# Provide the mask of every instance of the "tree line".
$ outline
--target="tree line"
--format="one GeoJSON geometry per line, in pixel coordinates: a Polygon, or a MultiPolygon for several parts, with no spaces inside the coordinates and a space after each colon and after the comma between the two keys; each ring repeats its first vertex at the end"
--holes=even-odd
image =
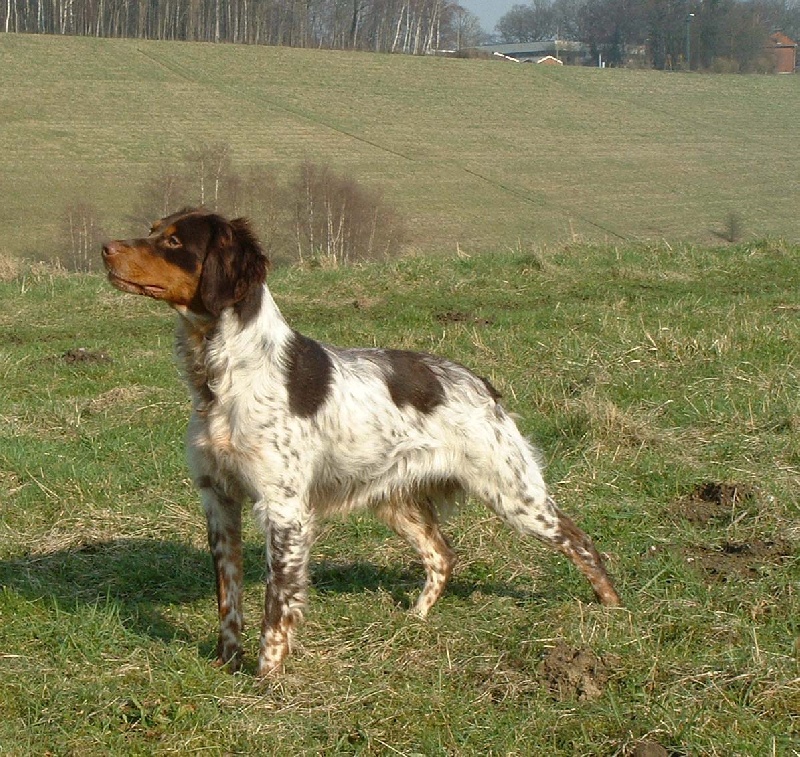
{"type": "Polygon", "coordinates": [[[800,34],[800,0],[533,0],[528,4],[517,4],[499,20],[496,29],[499,39],[504,42],[528,42],[553,39],[580,41],[590,48],[595,59],[600,56],[611,65],[624,65],[635,57],[656,68],[685,68],[728,71],[748,71],[769,70],[772,61],[766,53],[770,33],[779,29],[795,40],[800,34]]]}
{"type": "Polygon", "coordinates": [[[479,43],[482,32],[476,16],[450,0],[0,0],[0,29],[11,32],[215,42],[316,47],[424,54],[434,50],[479,43]]]}
{"type": "Polygon", "coordinates": [[[453,0],[0,0],[0,29],[11,32],[276,45],[416,54],[472,48],[486,41],[527,42],[556,39],[578,41],[590,48],[594,61],[600,55],[609,65],[624,65],[635,59],[657,68],[690,68],[749,71],[769,69],[769,60],[765,53],[769,33],[779,28],[796,40],[800,35],[800,0],[538,0],[516,5],[500,19],[492,36],[483,30],[476,16],[453,0]]]}

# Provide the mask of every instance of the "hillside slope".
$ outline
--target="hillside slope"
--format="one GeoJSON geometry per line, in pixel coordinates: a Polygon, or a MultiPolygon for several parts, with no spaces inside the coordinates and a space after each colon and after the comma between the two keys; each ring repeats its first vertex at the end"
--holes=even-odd
{"type": "Polygon", "coordinates": [[[797,77],[698,76],[639,71],[538,67],[506,63],[259,47],[12,35],[0,36],[0,193],[0,222],[5,230],[0,253],[44,256],[58,245],[64,204],[84,199],[97,206],[110,233],[129,233],[125,219],[142,185],[172,163],[181,163],[186,149],[214,141],[229,144],[238,165],[263,164],[285,173],[306,158],[347,171],[361,181],[378,185],[410,221],[414,247],[423,251],[462,250],[473,252],[582,238],[597,239],[663,238],[707,242],[732,211],[740,215],[749,234],[800,238],[797,132],[797,77]]]}

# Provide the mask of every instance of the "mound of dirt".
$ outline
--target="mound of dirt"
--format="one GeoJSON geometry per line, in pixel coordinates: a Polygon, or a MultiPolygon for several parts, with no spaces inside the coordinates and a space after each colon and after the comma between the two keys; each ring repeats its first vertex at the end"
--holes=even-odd
{"type": "Polygon", "coordinates": [[[740,514],[743,507],[750,507],[756,499],[756,491],[753,485],[711,481],[698,484],[686,495],[676,500],[670,508],[672,512],[694,524],[703,526],[715,523],[730,523],[732,519],[740,514]]]}
{"type": "Polygon", "coordinates": [[[547,651],[538,668],[538,674],[547,685],[554,697],[560,700],[574,698],[580,701],[590,701],[600,697],[614,670],[619,664],[619,659],[611,654],[600,658],[588,649],[575,649],[560,641],[556,646],[547,651]]]}
{"type": "Polygon", "coordinates": [[[669,753],[665,748],[656,742],[640,742],[631,753],[631,757],[668,757],[669,753]]]}
{"type": "Polygon", "coordinates": [[[778,564],[786,558],[792,557],[794,553],[791,543],[781,540],[752,540],[748,542],[723,542],[718,548],[696,547],[686,552],[686,561],[701,569],[714,580],[725,582],[730,576],[747,577],[757,577],[765,565],[778,564]]]}
{"type": "Polygon", "coordinates": [[[60,357],[68,364],[75,364],[80,363],[84,364],[101,363],[106,363],[111,362],[110,356],[106,353],[102,351],[92,351],[82,347],[68,350],[60,357]]]}
{"type": "Polygon", "coordinates": [[[435,319],[439,322],[444,324],[457,323],[467,323],[475,325],[486,326],[494,325],[491,319],[482,318],[460,311],[446,311],[435,315],[435,319]]]}

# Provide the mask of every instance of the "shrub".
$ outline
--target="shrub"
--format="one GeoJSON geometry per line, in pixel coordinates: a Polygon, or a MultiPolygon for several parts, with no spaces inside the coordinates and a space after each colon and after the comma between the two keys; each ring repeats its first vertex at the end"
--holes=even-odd
{"type": "Polygon", "coordinates": [[[13,258],[4,254],[0,254],[0,283],[14,280],[19,275],[21,268],[20,262],[17,258],[13,258]]]}
{"type": "Polygon", "coordinates": [[[321,261],[334,265],[346,265],[360,260],[382,259],[399,253],[404,240],[403,226],[397,214],[384,200],[381,190],[360,184],[355,178],[334,171],[330,166],[304,161],[288,182],[282,183],[270,169],[256,166],[239,173],[234,168],[231,150],[227,145],[213,144],[186,151],[183,165],[165,167],[161,174],[143,188],[132,216],[137,230],[157,219],[186,206],[200,206],[231,216],[247,216],[262,241],[266,253],[271,259],[302,262],[321,261]]]}
{"type": "Polygon", "coordinates": [[[265,252],[272,262],[294,261],[294,247],[291,214],[285,188],[270,169],[261,167],[252,167],[236,180],[236,193],[231,193],[231,206],[224,211],[232,216],[244,216],[251,220],[253,227],[260,239],[265,252]]]}
{"type": "Polygon", "coordinates": [[[727,241],[732,243],[740,241],[744,235],[744,221],[741,215],[735,211],[731,211],[727,216],[723,227],[722,236],[727,241]]]}
{"type": "Polygon", "coordinates": [[[740,69],[740,65],[738,61],[732,58],[724,57],[715,57],[712,62],[710,71],[713,73],[722,74],[730,74],[739,73],[740,69]]]}
{"type": "Polygon", "coordinates": [[[187,194],[185,177],[180,176],[174,167],[162,167],[161,172],[142,187],[138,200],[129,219],[131,223],[132,230],[137,233],[157,219],[165,216],[177,209],[187,194]]]}

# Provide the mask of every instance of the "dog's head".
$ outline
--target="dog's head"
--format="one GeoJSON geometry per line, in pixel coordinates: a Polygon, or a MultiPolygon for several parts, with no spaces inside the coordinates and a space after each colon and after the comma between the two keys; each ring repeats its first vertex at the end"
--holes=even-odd
{"type": "Polygon", "coordinates": [[[242,317],[259,304],[269,262],[245,219],[228,220],[217,214],[198,209],[187,209],[157,221],[152,227],[150,235],[139,239],[112,241],[103,246],[102,254],[110,283],[120,290],[163,300],[188,317],[217,318],[227,307],[233,307],[242,317]]]}

